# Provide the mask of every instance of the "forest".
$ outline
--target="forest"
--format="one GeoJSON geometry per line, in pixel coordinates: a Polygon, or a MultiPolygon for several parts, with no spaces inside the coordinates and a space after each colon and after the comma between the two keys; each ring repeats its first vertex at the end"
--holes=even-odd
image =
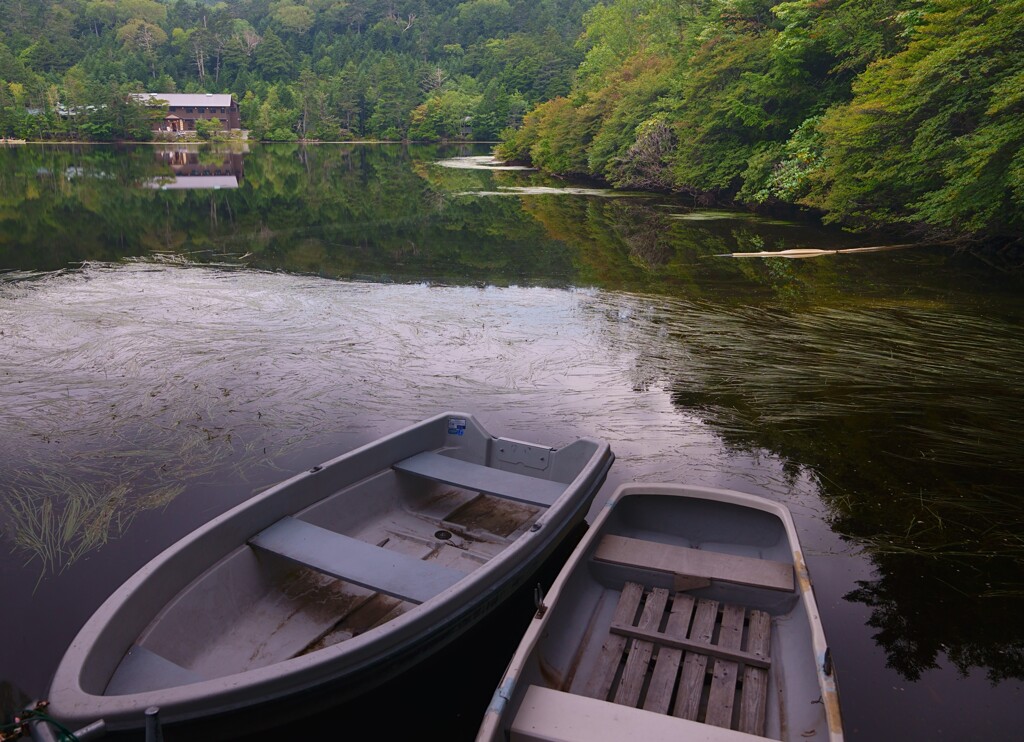
{"type": "Polygon", "coordinates": [[[697,200],[808,207],[849,228],[901,227],[930,239],[959,241],[977,239],[1020,245],[1024,224],[1024,4],[1020,0],[775,0],[621,0],[589,10],[580,44],[585,56],[576,73],[572,92],[537,105],[499,150],[504,157],[529,161],[552,172],[598,176],[620,188],[661,188],[690,194],[697,200]]]}
{"type": "Polygon", "coordinates": [[[899,227],[930,240],[979,241],[1020,250],[1024,220],[1024,0],[514,0],[221,0],[0,0],[0,136],[40,140],[128,140],[149,138],[148,112],[129,97],[132,92],[232,92],[240,104],[243,124],[253,138],[267,140],[501,140],[498,154],[556,174],[596,178],[622,189],[666,190],[692,197],[695,203],[810,210],[852,230],[899,227]]]}
{"type": "Polygon", "coordinates": [[[243,123],[252,138],[274,141],[372,139],[398,140],[495,139],[535,104],[570,92],[573,73],[583,56],[576,44],[583,16],[594,0],[471,0],[462,3],[433,0],[113,0],[0,0],[0,136],[39,139],[127,140],[148,138],[147,112],[127,98],[133,92],[232,93],[240,105],[243,123]]]}

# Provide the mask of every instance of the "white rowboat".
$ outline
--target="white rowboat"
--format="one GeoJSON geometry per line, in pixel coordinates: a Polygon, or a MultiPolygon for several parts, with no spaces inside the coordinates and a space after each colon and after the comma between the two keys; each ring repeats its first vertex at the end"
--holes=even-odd
{"type": "Polygon", "coordinates": [[[784,506],[762,498],[726,490],[667,484],[633,484],[620,487],[568,560],[533,619],[485,714],[477,742],[604,742],[613,740],[739,742],[761,738],[839,742],[843,739],[836,680],[792,518],[784,506]]]}

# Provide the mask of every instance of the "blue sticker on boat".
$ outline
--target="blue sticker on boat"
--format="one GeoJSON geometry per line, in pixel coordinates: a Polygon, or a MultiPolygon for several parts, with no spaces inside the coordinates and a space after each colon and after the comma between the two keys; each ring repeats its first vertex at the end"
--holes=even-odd
{"type": "Polygon", "coordinates": [[[466,418],[449,418],[448,425],[448,434],[461,436],[464,434],[467,424],[466,418]]]}

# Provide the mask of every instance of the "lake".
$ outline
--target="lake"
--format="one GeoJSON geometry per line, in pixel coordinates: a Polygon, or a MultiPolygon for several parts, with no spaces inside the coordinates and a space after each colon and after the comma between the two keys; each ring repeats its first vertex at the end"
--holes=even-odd
{"type": "MultiPolygon", "coordinates": [[[[492,433],[560,446],[584,435],[608,439],[618,458],[591,512],[627,481],[678,481],[747,491],[786,503],[797,521],[839,678],[846,734],[852,740],[1018,739],[1024,718],[1024,493],[1023,277],[1004,258],[924,245],[879,252],[857,250],[887,242],[800,222],[704,208],[671,196],[614,192],[525,170],[496,167],[484,146],[250,145],[229,149],[34,145],[0,148],[0,574],[6,608],[0,615],[0,679],[38,698],[75,632],[114,589],[153,556],[194,528],[280,479],[444,409],[473,412],[492,433]],[[828,250],[808,259],[728,257],[734,252],[828,250]]],[[[425,671],[430,678],[456,675],[475,692],[434,697],[430,722],[468,740],[531,608],[527,604],[499,617],[500,642],[472,636],[425,671]]],[[[431,727],[413,715],[410,730],[431,727]]]]}

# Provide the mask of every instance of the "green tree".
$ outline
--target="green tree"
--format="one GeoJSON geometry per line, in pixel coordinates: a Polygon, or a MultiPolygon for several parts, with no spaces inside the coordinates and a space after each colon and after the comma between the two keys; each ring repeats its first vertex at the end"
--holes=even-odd
{"type": "Polygon", "coordinates": [[[281,81],[291,76],[293,68],[293,60],[291,55],[280,38],[272,30],[267,32],[256,47],[253,55],[255,67],[268,81],[281,81]]]}
{"type": "MultiPolygon", "coordinates": [[[[640,128],[655,119],[665,123],[662,113],[664,97],[670,92],[676,70],[670,59],[657,55],[642,53],[632,56],[621,68],[612,72],[605,87],[587,96],[588,105],[593,108],[600,121],[588,151],[588,168],[591,173],[607,178],[614,183],[626,177],[618,171],[629,151],[638,142],[640,128]]],[[[666,171],[664,183],[671,182],[666,171]]]]}
{"type": "Polygon", "coordinates": [[[138,19],[151,24],[161,24],[167,19],[167,9],[165,5],[157,0],[115,0],[115,14],[118,20],[125,21],[132,19],[138,19]]]}
{"type": "Polygon", "coordinates": [[[152,126],[154,119],[162,117],[163,112],[160,108],[148,106],[134,98],[131,86],[112,83],[101,86],[91,85],[89,92],[90,98],[99,104],[86,110],[79,125],[81,131],[87,134],[90,138],[102,141],[135,140],[144,141],[152,139],[152,126]]]}
{"type": "Polygon", "coordinates": [[[374,70],[374,78],[366,95],[373,103],[367,123],[370,133],[386,139],[400,139],[405,137],[408,127],[408,116],[419,96],[415,78],[408,67],[402,65],[395,55],[385,55],[374,70]]]}
{"type": "Polygon", "coordinates": [[[167,34],[158,26],[140,19],[132,19],[117,30],[117,38],[122,44],[126,51],[141,55],[150,67],[151,75],[154,79],[157,75],[158,50],[168,41],[167,34]]]}
{"type": "Polygon", "coordinates": [[[456,12],[459,26],[464,36],[469,40],[485,39],[495,37],[508,27],[509,20],[512,12],[512,8],[508,0],[470,0],[457,6],[456,12]]]}
{"type": "Polygon", "coordinates": [[[25,66],[24,62],[16,57],[0,36],[0,78],[4,79],[10,82],[27,83],[32,77],[32,73],[25,66]]]}
{"type": "Polygon", "coordinates": [[[730,193],[739,189],[749,159],[766,143],[783,140],[806,115],[800,106],[800,77],[789,76],[783,84],[773,66],[773,48],[779,32],[776,19],[770,11],[774,0],[747,0],[740,3],[718,3],[692,42],[673,98],[677,101],[672,112],[679,145],[673,160],[676,181],[680,186],[713,192],[730,193]]]}
{"type": "Polygon", "coordinates": [[[455,89],[436,91],[428,100],[412,111],[409,137],[418,140],[432,140],[466,138],[466,130],[471,131],[474,115],[482,99],[482,95],[474,95],[455,89]]]}
{"type": "Polygon", "coordinates": [[[305,5],[297,5],[286,0],[277,4],[271,15],[272,22],[275,28],[286,34],[302,35],[307,34],[314,25],[315,17],[313,10],[305,5]]]}
{"type": "Polygon", "coordinates": [[[897,222],[922,223],[954,233],[1019,234],[1024,226],[1024,55],[1019,54],[1020,30],[1024,25],[1024,0],[980,4],[969,0],[935,0],[921,20],[907,49],[870,67],[855,81],[853,101],[830,110],[823,121],[825,164],[807,201],[828,210],[830,218],[866,226],[897,222]]]}
{"type": "Polygon", "coordinates": [[[201,139],[208,141],[217,137],[223,130],[221,122],[217,119],[200,119],[195,122],[196,135],[201,139]]]}
{"type": "Polygon", "coordinates": [[[249,125],[257,138],[275,141],[294,141],[298,139],[297,130],[300,124],[301,112],[298,108],[294,107],[294,97],[288,87],[283,84],[271,86],[265,99],[251,118],[249,125]]]}
{"type": "MultiPolygon", "coordinates": [[[[364,108],[364,97],[365,89],[355,64],[350,60],[332,80],[330,85],[332,105],[339,115],[339,124],[348,136],[361,134],[361,124],[364,108]]],[[[343,132],[339,132],[339,136],[344,136],[343,132]]]]}

